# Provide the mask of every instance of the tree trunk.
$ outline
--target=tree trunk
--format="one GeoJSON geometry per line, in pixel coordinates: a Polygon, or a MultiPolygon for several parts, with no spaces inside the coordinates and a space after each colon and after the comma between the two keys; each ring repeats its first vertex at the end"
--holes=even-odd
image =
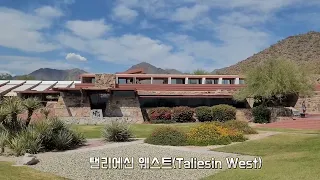
{"type": "Polygon", "coordinates": [[[28,116],[26,122],[26,126],[27,128],[30,123],[33,112],[32,110],[28,110],[28,116]]]}

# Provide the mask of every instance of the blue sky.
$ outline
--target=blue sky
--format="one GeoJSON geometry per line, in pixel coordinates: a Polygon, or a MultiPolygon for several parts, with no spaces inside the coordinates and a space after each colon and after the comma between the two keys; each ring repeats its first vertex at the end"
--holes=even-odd
{"type": "Polygon", "coordinates": [[[319,31],[319,21],[320,0],[270,0],[266,1],[254,0],[134,0],[97,0],[93,1],[83,0],[32,0],[24,1],[0,0],[0,72],[7,72],[13,74],[20,74],[29,73],[40,68],[52,68],[61,69],[80,68],[90,72],[103,72],[110,73],[123,71],[135,64],[144,61],[162,68],[173,68],[183,71],[191,71],[199,68],[211,71],[220,68],[234,64],[270,46],[285,37],[311,31],[319,31]]]}

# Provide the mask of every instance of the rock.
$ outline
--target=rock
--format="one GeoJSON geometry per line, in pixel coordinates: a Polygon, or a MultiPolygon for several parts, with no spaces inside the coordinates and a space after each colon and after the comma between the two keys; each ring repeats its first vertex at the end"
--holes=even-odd
{"type": "Polygon", "coordinates": [[[37,156],[27,153],[26,153],[22,159],[22,164],[25,165],[34,165],[38,163],[40,161],[35,157],[37,156]]]}

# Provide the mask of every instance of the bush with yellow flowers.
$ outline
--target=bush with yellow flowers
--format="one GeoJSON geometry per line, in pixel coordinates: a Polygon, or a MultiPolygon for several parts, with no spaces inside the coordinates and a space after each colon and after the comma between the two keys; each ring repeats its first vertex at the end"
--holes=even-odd
{"type": "Polygon", "coordinates": [[[198,126],[191,129],[187,134],[188,144],[191,145],[199,146],[218,145],[224,145],[229,144],[232,142],[241,142],[246,140],[246,139],[242,133],[234,129],[230,129],[226,127],[224,127],[219,123],[214,122],[212,123],[204,123],[198,126]]]}

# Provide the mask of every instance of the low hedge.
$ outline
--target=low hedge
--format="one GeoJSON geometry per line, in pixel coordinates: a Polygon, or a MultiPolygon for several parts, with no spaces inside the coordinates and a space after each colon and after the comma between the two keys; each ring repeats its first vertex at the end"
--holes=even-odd
{"type": "Polygon", "coordinates": [[[223,122],[231,120],[236,119],[236,108],[228,105],[224,105],[220,104],[222,105],[217,105],[212,107],[212,112],[213,120],[214,120],[218,121],[223,122]]]}
{"type": "Polygon", "coordinates": [[[159,107],[157,108],[153,108],[148,111],[148,116],[151,121],[156,120],[171,120],[171,109],[167,107],[159,107]]]}
{"type": "Polygon", "coordinates": [[[202,107],[197,107],[195,110],[196,115],[198,119],[200,122],[211,121],[213,120],[213,116],[212,112],[211,107],[205,106],[200,106],[202,107]]]}
{"type": "Polygon", "coordinates": [[[187,138],[185,133],[179,129],[174,127],[166,126],[160,126],[155,129],[150,136],[145,139],[145,143],[147,143],[157,145],[162,145],[181,146],[186,145],[187,141],[187,138]]]}
{"type": "Polygon", "coordinates": [[[180,106],[182,107],[174,107],[172,111],[172,120],[178,122],[189,122],[193,121],[193,117],[194,111],[192,108],[184,106],[180,106]]]}
{"type": "Polygon", "coordinates": [[[208,122],[200,125],[191,129],[187,134],[188,142],[189,145],[203,146],[214,145],[224,145],[229,144],[232,142],[238,142],[245,141],[246,139],[241,132],[238,131],[234,129],[229,129],[225,127],[222,126],[218,123],[212,122],[214,123],[208,123],[208,122]]]}
{"type": "Polygon", "coordinates": [[[257,123],[270,123],[271,117],[271,111],[266,107],[262,105],[255,107],[252,109],[252,113],[254,118],[254,122],[257,123]]]}

